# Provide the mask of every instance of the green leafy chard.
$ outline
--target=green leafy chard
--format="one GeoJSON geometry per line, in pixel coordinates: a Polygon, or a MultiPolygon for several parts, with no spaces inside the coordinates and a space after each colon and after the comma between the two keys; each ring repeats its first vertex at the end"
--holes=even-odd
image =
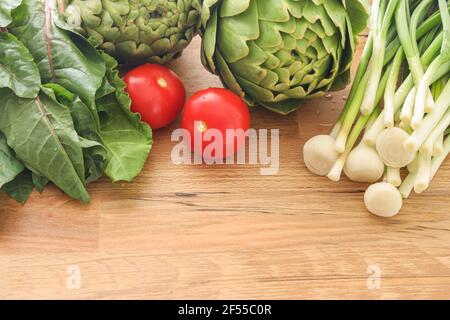
{"type": "Polygon", "coordinates": [[[0,3],[0,28],[4,28],[8,26],[12,21],[12,18],[11,11],[18,7],[22,1],[23,0],[2,0],[0,3]]]}
{"type": "Polygon", "coordinates": [[[71,30],[60,18],[58,14],[56,0],[25,0],[17,10],[17,14],[12,24],[8,27],[8,31],[19,39],[28,49],[34,58],[41,75],[42,83],[56,83],[79,96],[91,109],[93,116],[97,118],[94,102],[96,93],[102,83],[106,70],[100,55],[90,44],[86,39],[71,30]]]}
{"type": "Polygon", "coordinates": [[[125,92],[125,84],[118,74],[116,69],[117,63],[113,58],[106,54],[102,54],[107,66],[107,79],[110,85],[114,88],[113,92],[102,97],[97,100],[97,107],[100,115],[101,123],[101,137],[108,151],[108,163],[104,173],[114,182],[120,180],[129,181],[139,174],[151,149],[152,141],[152,133],[150,127],[146,124],[141,122],[139,114],[134,114],[130,111],[131,101],[129,97],[125,92]]]}
{"type": "Polygon", "coordinates": [[[102,176],[107,163],[107,151],[103,144],[100,133],[95,120],[86,104],[77,96],[57,84],[48,84],[44,86],[52,89],[55,94],[58,101],[69,108],[74,123],[74,127],[78,134],[83,150],[86,183],[90,183],[96,180],[102,176]]]}
{"type": "Polygon", "coordinates": [[[0,132],[0,188],[5,184],[11,181],[19,174],[25,169],[21,162],[16,159],[13,151],[7,144],[5,136],[0,132]]]}
{"type": "Polygon", "coordinates": [[[19,98],[11,92],[6,92],[4,88],[0,93],[0,130],[5,134],[8,144],[15,152],[17,157],[31,170],[48,179],[73,198],[88,202],[89,198],[85,186],[83,154],[81,144],[74,128],[72,119],[68,108],[60,104],[55,100],[53,92],[48,89],[43,89],[38,97],[34,99],[27,99],[19,98]]]}
{"type": "Polygon", "coordinates": [[[35,98],[39,93],[41,81],[39,71],[31,55],[23,44],[15,37],[11,34],[6,32],[0,32],[0,88],[11,88],[17,96],[25,98],[35,98]]]}
{"type": "Polygon", "coordinates": [[[42,193],[49,182],[49,181],[47,178],[43,177],[38,174],[34,172],[32,172],[32,181],[34,186],[39,193],[42,193]]]}
{"type": "Polygon", "coordinates": [[[33,182],[31,173],[27,170],[22,171],[15,179],[8,183],[3,186],[2,189],[5,192],[19,203],[23,204],[27,201],[31,194],[33,190],[33,182]]]}
{"type": "Polygon", "coordinates": [[[0,187],[11,197],[22,203],[26,201],[35,187],[41,193],[50,181],[74,199],[89,202],[86,185],[106,174],[113,181],[130,181],[141,171],[152,145],[152,133],[150,127],[140,121],[140,117],[130,111],[130,100],[124,89],[125,85],[118,75],[117,62],[109,56],[97,50],[89,41],[71,29],[60,17],[57,10],[62,1],[48,0],[24,0],[15,2],[14,8],[9,3],[1,2],[0,7],[0,20],[8,13],[11,18],[0,32],[0,187]]]}

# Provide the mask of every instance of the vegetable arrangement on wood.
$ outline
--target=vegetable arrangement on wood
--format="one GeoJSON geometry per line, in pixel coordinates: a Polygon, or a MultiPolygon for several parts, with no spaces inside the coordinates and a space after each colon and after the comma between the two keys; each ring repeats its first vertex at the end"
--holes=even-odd
{"type": "MultiPolygon", "coordinates": [[[[358,33],[365,29],[369,16],[363,0],[72,0],[2,0],[0,4],[0,188],[23,204],[35,187],[40,193],[50,181],[73,199],[89,202],[87,185],[105,175],[113,181],[130,181],[141,172],[152,145],[152,126],[156,129],[163,128],[178,118],[186,102],[186,91],[180,78],[162,64],[178,57],[198,32],[202,37],[201,56],[203,65],[211,72],[218,75],[227,89],[211,88],[199,91],[188,100],[180,124],[192,136],[207,136],[206,130],[211,129],[223,133],[230,129],[250,129],[249,106],[260,105],[276,113],[287,114],[297,109],[304,100],[320,96],[331,90],[339,90],[348,84],[358,33]],[[119,76],[118,63],[129,66],[142,64],[126,74],[123,81],[119,76]]],[[[353,181],[371,183],[364,198],[367,208],[376,215],[390,217],[396,215],[413,190],[419,194],[425,191],[450,151],[450,3],[446,0],[373,0],[370,18],[370,32],[345,106],[331,133],[314,137],[304,145],[304,160],[308,169],[315,174],[339,181],[343,173],[353,181]]],[[[222,154],[211,154],[212,159],[233,156],[238,150],[224,143],[222,154]]],[[[202,142],[194,153],[203,155],[211,141],[202,142]]],[[[246,137],[235,140],[242,145],[246,137]]]]}
{"type": "Polygon", "coordinates": [[[402,198],[408,198],[412,192],[421,193],[427,189],[442,163],[450,152],[450,6],[447,0],[374,0],[372,6],[370,32],[347,102],[335,126],[329,135],[316,137],[307,142],[304,148],[304,161],[313,173],[326,176],[333,181],[339,181],[343,170],[350,179],[355,181],[373,183],[383,178],[384,182],[373,185],[367,190],[365,200],[367,207],[372,213],[382,216],[393,216],[401,210],[402,198]],[[406,177],[402,175],[404,168],[406,177]]]}
{"type": "Polygon", "coordinates": [[[131,180],[140,173],[152,145],[152,133],[150,127],[140,121],[140,116],[129,111],[131,102],[125,91],[125,84],[118,75],[117,62],[107,54],[96,50],[85,38],[73,31],[60,17],[56,0],[11,0],[0,2],[0,188],[21,203],[25,202],[34,188],[41,192],[50,181],[74,199],[88,202],[90,198],[85,186],[106,174],[112,181],[131,180]]]}

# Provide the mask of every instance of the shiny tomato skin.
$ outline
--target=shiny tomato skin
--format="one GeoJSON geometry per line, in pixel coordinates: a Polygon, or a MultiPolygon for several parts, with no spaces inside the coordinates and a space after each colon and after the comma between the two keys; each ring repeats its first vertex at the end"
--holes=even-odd
{"type": "Polygon", "coordinates": [[[210,88],[196,92],[187,102],[182,119],[182,128],[188,130],[191,136],[191,149],[197,154],[203,155],[203,151],[211,142],[207,141],[203,141],[200,151],[194,144],[194,134],[197,133],[203,136],[203,131],[207,129],[216,129],[220,131],[224,137],[223,150],[224,158],[231,156],[238,152],[238,146],[242,145],[246,138],[241,136],[234,137],[234,148],[227,147],[227,143],[225,138],[227,129],[242,129],[245,133],[250,127],[250,113],[247,104],[236,94],[226,89],[220,88],[210,88]],[[195,122],[203,123],[200,127],[195,126],[195,122]]]}
{"type": "Polygon", "coordinates": [[[178,116],[183,108],[186,98],[186,93],[184,85],[181,79],[171,70],[163,66],[155,64],[144,64],[130,71],[125,75],[124,80],[127,84],[126,91],[129,95],[132,101],[131,110],[141,114],[142,120],[150,125],[155,130],[165,127],[175,120],[178,116]]]}

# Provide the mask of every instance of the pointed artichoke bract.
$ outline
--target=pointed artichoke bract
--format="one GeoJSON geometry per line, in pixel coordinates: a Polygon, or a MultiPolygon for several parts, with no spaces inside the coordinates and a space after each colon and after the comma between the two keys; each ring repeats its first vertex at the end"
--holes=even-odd
{"type": "Polygon", "coordinates": [[[350,80],[350,69],[356,46],[357,36],[366,26],[368,15],[363,0],[204,0],[201,13],[202,55],[202,62],[209,71],[220,76],[224,85],[244,98],[249,105],[261,105],[277,113],[286,114],[297,109],[303,99],[319,96],[330,90],[338,90],[344,88],[350,80]]]}
{"type": "Polygon", "coordinates": [[[85,36],[95,40],[103,50],[115,58],[121,63],[135,65],[147,62],[163,64],[179,56],[198,32],[200,22],[201,0],[65,0],[64,14],[68,23],[85,36]]]}

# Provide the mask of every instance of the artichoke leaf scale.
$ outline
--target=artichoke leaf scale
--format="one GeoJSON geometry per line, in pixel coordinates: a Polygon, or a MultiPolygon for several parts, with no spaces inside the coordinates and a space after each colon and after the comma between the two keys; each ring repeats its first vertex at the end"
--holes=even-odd
{"type": "Polygon", "coordinates": [[[291,80],[291,87],[295,87],[301,85],[303,79],[307,73],[301,70],[298,72],[297,72],[291,80]]]}
{"type": "MultiPolygon", "coordinates": [[[[216,67],[215,59],[215,55],[219,56],[219,53],[215,54],[216,50],[217,37],[218,21],[217,19],[218,15],[217,10],[212,12],[213,13],[208,21],[207,28],[203,31],[202,36],[202,46],[201,50],[202,54],[202,62],[206,69],[207,69],[214,74],[218,74],[219,73],[216,67]]],[[[203,15],[203,9],[202,12],[203,15]]]]}
{"type": "Polygon", "coordinates": [[[283,68],[279,68],[279,69],[273,71],[278,75],[279,80],[278,84],[274,87],[274,90],[277,91],[281,91],[288,90],[290,86],[289,84],[290,82],[290,74],[288,69],[283,68]]]}
{"type": "Polygon", "coordinates": [[[307,95],[311,93],[316,89],[318,84],[320,81],[320,79],[316,77],[309,85],[307,91],[307,95]]]}
{"type": "MultiPolygon", "coordinates": [[[[283,93],[286,95],[287,99],[293,99],[304,98],[307,94],[307,93],[303,86],[297,86],[297,87],[287,90],[283,93]]],[[[275,100],[278,101],[282,101],[280,100],[275,100]]],[[[281,98],[280,96],[278,99],[281,98]]]]}
{"type": "Polygon", "coordinates": [[[269,102],[274,100],[275,98],[273,91],[269,89],[259,86],[257,84],[250,82],[245,79],[240,77],[236,77],[237,80],[240,85],[245,91],[250,98],[251,96],[251,101],[253,101],[254,97],[258,97],[262,102],[266,101],[269,102]]]}
{"type": "Polygon", "coordinates": [[[255,101],[246,94],[241,86],[241,81],[238,82],[238,77],[233,74],[220,52],[217,52],[216,56],[217,64],[217,70],[219,71],[220,79],[224,86],[235,92],[242,98],[250,105],[253,105],[255,101]]]}
{"type": "Polygon", "coordinates": [[[322,32],[329,36],[333,35],[337,30],[336,24],[334,22],[330,17],[327,12],[326,7],[323,5],[312,7],[307,4],[305,12],[305,19],[312,25],[321,26],[323,31],[322,32]]]}
{"type": "MultiPolygon", "coordinates": [[[[250,9],[251,6],[255,4],[253,0],[225,0],[221,2],[220,15],[221,18],[233,17],[241,14],[250,9]]],[[[208,2],[212,2],[214,3],[218,1],[216,0],[212,0],[214,1],[206,1],[208,2]]]]}
{"type": "Polygon", "coordinates": [[[250,50],[250,54],[246,57],[233,63],[229,63],[229,67],[232,72],[253,82],[259,83],[266,78],[270,68],[264,67],[265,63],[270,60],[274,63],[278,63],[276,67],[278,67],[279,61],[274,55],[272,60],[270,56],[263,51],[262,50],[258,50],[256,45],[251,41],[248,46],[253,49],[250,50]]]}
{"type": "Polygon", "coordinates": [[[310,61],[315,61],[317,59],[317,55],[315,49],[313,47],[309,46],[306,51],[306,56],[310,58],[312,60],[310,61]]]}
{"type": "MultiPolygon", "coordinates": [[[[319,36],[318,38],[317,34],[310,29],[308,29],[305,33],[304,39],[306,39],[309,43],[309,45],[313,44],[314,42],[318,41],[319,36]]],[[[309,46],[308,47],[309,49],[309,46]]]]}
{"type": "Polygon", "coordinates": [[[257,0],[258,11],[259,19],[263,21],[276,22],[282,23],[291,20],[291,16],[289,12],[289,3],[285,0],[257,0]]]}
{"type": "Polygon", "coordinates": [[[324,2],[324,6],[326,13],[331,19],[334,23],[334,24],[338,29],[341,36],[341,45],[344,47],[346,44],[346,38],[347,40],[346,34],[348,26],[347,27],[348,18],[348,14],[342,4],[342,1],[334,0],[329,0],[324,2]]]}
{"type": "MultiPolygon", "coordinates": [[[[352,60],[354,53],[351,49],[352,48],[356,46],[357,41],[357,37],[353,35],[352,29],[350,24],[347,30],[348,43],[350,41],[350,45],[344,46],[341,47],[345,49],[343,55],[344,60],[343,58],[342,60],[341,69],[344,70],[343,72],[349,68],[350,68],[352,64],[352,60]]],[[[349,18],[347,22],[350,22],[349,18]]]]}
{"type": "Polygon", "coordinates": [[[358,34],[365,29],[367,24],[368,14],[366,7],[366,3],[360,0],[345,0],[344,4],[348,13],[348,17],[349,21],[348,24],[351,28],[353,30],[352,34],[358,34]]]}
{"type": "Polygon", "coordinates": [[[262,67],[268,69],[273,70],[277,68],[281,65],[281,61],[280,60],[276,55],[271,53],[267,53],[267,57],[266,61],[262,65],[262,67]]]}
{"type": "Polygon", "coordinates": [[[218,31],[222,36],[217,39],[217,44],[218,48],[223,54],[225,59],[228,63],[232,63],[248,56],[250,50],[247,43],[248,41],[257,39],[260,35],[260,29],[254,26],[258,26],[257,5],[252,1],[248,9],[237,16],[227,17],[219,20],[218,25],[218,31]]]}
{"type": "Polygon", "coordinates": [[[324,57],[329,55],[326,50],[322,41],[316,41],[316,42],[312,44],[312,46],[315,50],[317,55],[317,58],[320,59],[324,57]]]}
{"type": "Polygon", "coordinates": [[[262,21],[259,22],[260,36],[255,41],[260,47],[265,48],[270,48],[284,46],[283,34],[290,34],[294,33],[296,29],[296,25],[294,20],[290,20],[285,23],[277,23],[262,21]]]}
{"type": "Polygon", "coordinates": [[[300,71],[303,66],[303,65],[300,61],[296,60],[293,58],[290,65],[289,66],[289,71],[291,75],[291,78],[293,78],[298,71],[300,71]]]}
{"type": "Polygon", "coordinates": [[[278,82],[279,77],[277,73],[271,70],[270,69],[267,73],[267,76],[260,82],[260,86],[266,88],[274,88],[278,82]]]}
{"type": "Polygon", "coordinates": [[[301,18],[297,20],[296,21],[296,29],[294,33],[292,33],[293,37],[294,37],[297,39],[303,39],[306,32],[308,30],[309,24],[305,19],[301,18]]]}
{"type": "Polygon", "coordinates": [[[318,60],[313,63],[313,68],[317,76],[319,74],[319,78],[324,77],[326,77],[326,75],[330,74],[330,70],[333,64],[333,58],[330,56],[326,56],[318,60]]]}
{"type": "Polygon", "coordinates": [[[283,46],[282,51],[288,51],[295,50],[297,45],[296,39],[290,34],[283,33],[282,36],[283,42],[283,46]]]}
{"type": "MultiPolygon", "coordinates": [[[[316,21],[315,23],[311,24],[309,29],[314,33],[315,33],[316,37],[322,39],[328,36],[330,36],[334,34],[336,32],[334,32],[330,34],[326,34],[326,33],[320,21],[316,21]]],[[[335,31],[337,31],[336,29],[335,31]]]]}
{"type": "Polygon", "coordinates": [[[288,66],[291,62],[292,54],[291,55],[291,50],[279,50],[275,55],[279,60],[280,62],[279,67],[284,67],[288,66]]]}

